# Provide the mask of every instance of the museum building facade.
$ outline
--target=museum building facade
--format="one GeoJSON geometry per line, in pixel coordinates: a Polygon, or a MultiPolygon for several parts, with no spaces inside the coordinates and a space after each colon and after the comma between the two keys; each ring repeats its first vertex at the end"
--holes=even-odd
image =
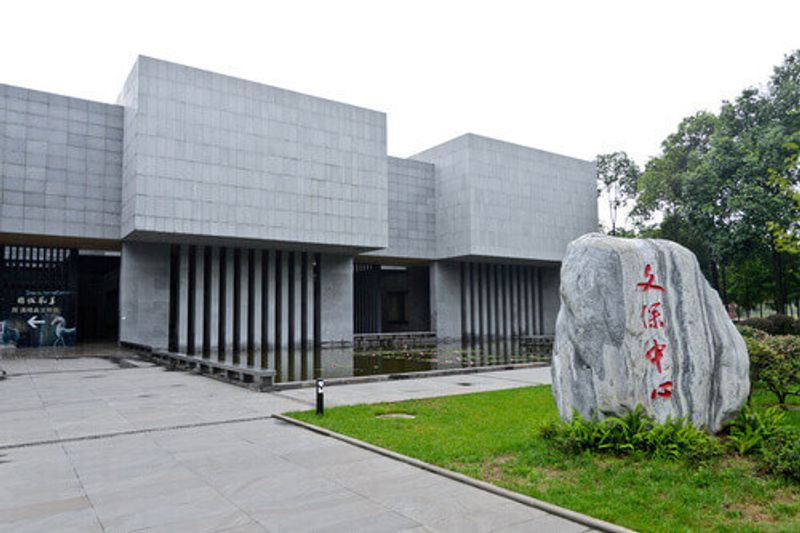
{"type": "Polygon", "coordinates": [[[278,368],[293,364],[287,353],[312,353],[326,346],[347,346],[363,336],[417,334],[464,341],[552,336],[558,305],[559,265],[568,242],[598,227],[594,163],[471,134],[464,135],[405,159],[387,156],[386,114],[147,57],[138,58],[115,104],[105,104],[5,85],[0,86],[0,346],[51,345],[105,339],[243,366],[278,368]]]}

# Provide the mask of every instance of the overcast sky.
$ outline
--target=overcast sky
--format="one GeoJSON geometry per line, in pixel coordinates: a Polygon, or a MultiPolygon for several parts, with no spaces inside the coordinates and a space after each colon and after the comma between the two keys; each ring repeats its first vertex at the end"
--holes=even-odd
{"type": "Polygon", "coordinates": [[[467,1],[367,1],[199,2],[148,1],[102,2],[21,0],[3,3],[0,20],[0,82],[113,103],[138,53],[387,112],[389,154],[405,157],[468,131],[586,159],[607,151],[625,150],[642,165],[682,118],[702,109],[717,110],[721,99],[732,98],[744,87],[764,82],[786,52],[800,47],[800,1],[558,1],[545,2],[467,1]]]}

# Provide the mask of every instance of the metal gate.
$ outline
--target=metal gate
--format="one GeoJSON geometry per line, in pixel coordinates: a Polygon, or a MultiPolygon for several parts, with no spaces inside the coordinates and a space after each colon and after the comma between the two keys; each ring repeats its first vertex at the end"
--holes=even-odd
{"type": "Polygon", "coordinates": [[[0,346],[65,346],[74,344],[76,335],[77,250],[10,245],[0,247],[0,346]]]}

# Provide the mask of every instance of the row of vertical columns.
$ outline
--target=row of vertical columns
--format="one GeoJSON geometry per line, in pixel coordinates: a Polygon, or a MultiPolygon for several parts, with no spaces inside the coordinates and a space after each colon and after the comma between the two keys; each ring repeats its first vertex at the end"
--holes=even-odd
{"type": "Polygon", "coordinates": [[[320,255],[303,252],[183,245],[172,245],[170,255],[169,350],[233,365],[276,370],[279,380],[310,379],[316,366],[312,357],[320,350],[320,255]]]}
{"type": "Polygon", "coordinates": [[[541,268],[529,265],[511,265],[491,263],[462,262],[460,266],[461,274],[461,309],[462,339],[475,343],[481,343],[484,339],[519,338],[543,334],[542,287],[541,268]]]}
{"type": "Polygon", "coordinates": [[[380,265],[361,263],[354,263],[354,296],[353,317],[355,333],[381,333],[382,315],[381,272],[380,265]]]}

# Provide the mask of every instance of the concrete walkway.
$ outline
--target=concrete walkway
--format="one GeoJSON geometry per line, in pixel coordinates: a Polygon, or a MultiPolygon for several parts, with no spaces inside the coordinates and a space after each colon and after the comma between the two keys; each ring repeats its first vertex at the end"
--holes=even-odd
{"type": "MultiPolygon", "coordinates": [[[[586,527],[344,443],[270,418],[271,414],[310,407],[314,392],[308,388],[262,395],[196,375],[169,371],[130,359],[77,358],[5,360],[1,363],[10,375],[0,385],[0,530],[19,531],[456,531],[586,531],[586,527]]],[[[529,369],[457,376],[330,387],[325,391],[329,405],[436,396],[516,387],[549,382],[549,369],[529,369]]]]}

